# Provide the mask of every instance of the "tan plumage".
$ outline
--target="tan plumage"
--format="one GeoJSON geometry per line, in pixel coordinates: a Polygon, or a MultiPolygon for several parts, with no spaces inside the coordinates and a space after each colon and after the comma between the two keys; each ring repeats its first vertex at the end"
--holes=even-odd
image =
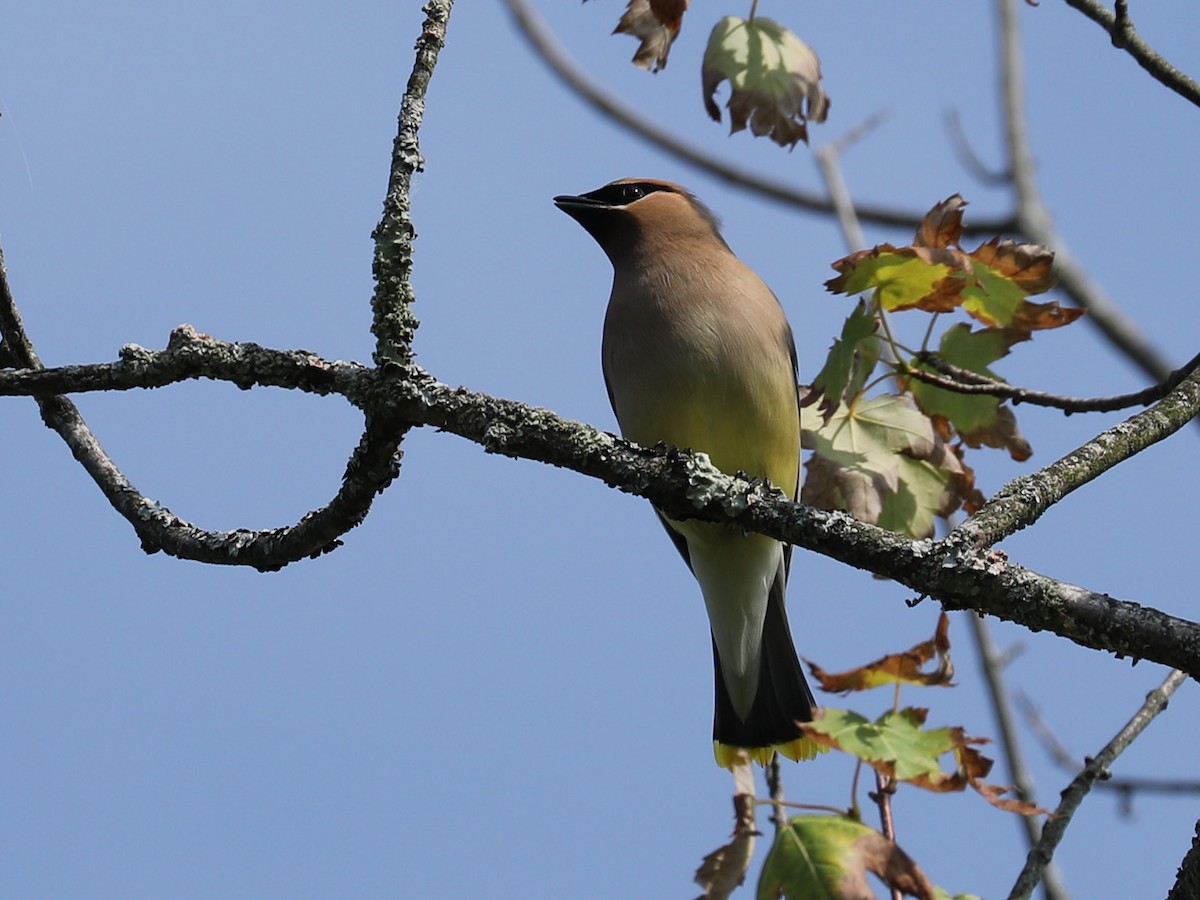
{"type": "MultiPolygon", "coordinates": [[[[624,437],[647,447],[662,442],[705,452],[722,471],[764,477],[794,498],[798,488],[800,439],[795,353],[789,324],[774,294],[727,246],[710,211],[679,185],[657,180],[624,179],[584,195],[555,197],[555,203],[593,235],[613,263],[614,279],[605,321],[602,357],[609,397],[624,437]]],[[[774,747],[795,758],[812,754],[796,722],[811,720],[813,702],[792,643],[783,602],[791,549],[764,536],[747,534],[726,525],[663,519],[664,525],[701,586],[712,629],[717,677],[714,735],[719,763],[729,765],[739,747],[764,761],[774,747]]]]}

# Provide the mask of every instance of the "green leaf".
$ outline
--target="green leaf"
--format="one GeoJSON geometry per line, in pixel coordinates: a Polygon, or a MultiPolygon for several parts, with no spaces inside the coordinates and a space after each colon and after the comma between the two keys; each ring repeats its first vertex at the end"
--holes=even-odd
{"type": "Polygon", "coordinates": [[[951,311],[959,302],[963,283],[941,254],[921,248],[896,248],[888,244],[881,244],[871,250],[860,251],[834,263],[840,275],[826,282],[826,288],[835,293],[856,294],[873,289],[873,299],[883,310],[890,311],[918,308],[930,311],[951,311]]]}
{"type": "Polygon", "coordinates": [[[865,301],[860,301],[843,326],[840,338],[834,340],[824,365],[803,401],[806,406],[821,398],[819,409],[825,419],[829,418],[841,403],[852,404],[862,390],[863,386],[873,371],[880,356],[880,342],[876,333],[877,317],[865,301]]]}
{"type": "Polygon", "coordinates": [[[845,510],[856,518],[918,539],[931,536],[935,517],[948,515],[960,506],[973,481],[955,454],[938,437],[929,418],[911,405],[907,397],[900,395],[883,395],[838,408],[826,423],[810,408],[801,409],[803,447],[815,451],[805,464],[807,474],[802,490],[802,501],[819,508],[845,510]]]}
{"type": "Polygon", "coordinates": [[[764,863],[757,889],[758,900],[776,900],[782,896],[791,900],[839,900],[875,896],[866,878],[867,872],[873,872],[890,887],[917,896],[932,897],[933,887],[919,867],[894,843],[875,830],[849,817],[822,815],[796,816],[779,831],[764,863]]]}
{"type": "Polygon", "coordinates": [[[715,25],[710,35],[702,66],[703,95],[706,109],[712,119],[719,121],[721,115],[713,97],[720,83],[727,80],[732,88],[728,104],[732,133],[748,128],[756,136],[768,135],[777,144],[790,147],[801,141],[808,142],[806,121],[821,122],[826,118],[829,102],[820,85],[820,65],[816,53],[787,28],[763,16],[747,20],[734,16],[727,16],[715,25]]]}
{"type": "MultiPolygon", "coordinates": [[[[967,445],[974,447],[985,445],[1009,450],[1014,459],[1023,460],[1031,456],[1032,450],[1017,428],[1014,413],[1001,399],[980,394],[967,394],[937,387],[912,379],[908,387],[921,410],[930,416],[942,416],[952,425],[967,445]]],[[[989,368],[989,364],[1007,355],[1013,344],[1030,338],[1027,331],[1005,328],[988,328],[972,331],[967,323],[959,323],[947,330],[941,339],[939,353],[942,359],[956,366],[999,381],[1003,380],[989,368]]],[[[935,372],[932,367],[913,362],[914,367],[935,372]]]]}

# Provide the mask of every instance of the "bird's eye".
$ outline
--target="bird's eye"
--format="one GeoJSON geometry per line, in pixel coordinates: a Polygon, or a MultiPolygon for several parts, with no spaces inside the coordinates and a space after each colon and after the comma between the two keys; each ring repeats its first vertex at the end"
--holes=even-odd
{"type": "Polygon", "coordinates": [[[646,191],[642,186],[635,184],[627,184],[621,186],[621,199],[622,203],[627,204],[631,203],[646,196],[646,191]]]}

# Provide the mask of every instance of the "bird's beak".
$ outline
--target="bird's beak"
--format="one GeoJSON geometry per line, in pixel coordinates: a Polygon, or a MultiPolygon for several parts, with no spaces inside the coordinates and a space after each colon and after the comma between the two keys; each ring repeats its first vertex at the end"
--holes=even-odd
{"type": "Polygon", "coordinates": [[[584,196],[566,195],[558,195],[553,198],[553,202],[561,209],[568,212],[573,209],[585,209],[606,208],[610,205],[601,201],[584,196]]]}

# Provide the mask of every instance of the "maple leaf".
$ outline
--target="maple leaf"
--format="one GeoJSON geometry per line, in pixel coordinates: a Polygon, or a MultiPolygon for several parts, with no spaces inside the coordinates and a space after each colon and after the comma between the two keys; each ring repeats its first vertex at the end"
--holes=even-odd
{"type": "Polygon", "coordinates": [[[876,895],[867,880],[867,873],[872,871],[892,889],[926,900],[935,900],[935,888],[920,868],[897,844],[863,823],[846,816],[804,815],[792,818],[785,827],[778,830],[760,875],[757,894],[759,899],[783,897],[825,897],[843,900],[872,900],[876,895]]]}
{"type": "Polygon", "coordinates": [[[826,422],[810,407],[801,409],[802,447],[815,451],[804,465],[807,473],[802,490],[802,502],[824,509],[843,509],[858,519],[919,539],[933,535],[935,517],[948,515],[959,507],[973,485],[973,476],[936,432],[930,419],[912,406],[907,396],[884,395],[840,406],[826,422]]]}
{"type": "Polygon", "coordinates": [[[757,17],[748,20],[729,15],[715,25],[710,35],[702,67],[702,80],[705,108],[714,121],[720,121],[721,112],[712,98],[722,81],[730,81],[731,93],[727,102],[732,134],[748,127],[755,136],[767,135],[778,145],[790,147],[801,141],[808,142],[807,121],[824,122],[830,103],[820,84],[820,65],[816,53],[787,28],[767,18],[757,17]]]}
{"type": "Polygon", "coordinates": [[[874,302],[889,312],[915,308],[930,312],[948,312],[959,307],[985,325],[1007,327],[1028,332],[1067,325],[1083,314],[1082,310],[1061,307],[1058,303],[1037,304],[1025,298],[1048,291],[1058,280],[1052,269],[1054,253],[1041,245],[1017,242],[995,237],[969,253],[960,247],[964,201],[957,193],[933,207],[923,219],[910,246],[899,247],[886,243],[850,254],[831,265],[840,274],[826,282],[826,289],[834,293],[857,294],[871,289],[874,302]]]}
{"type": "MultiPolygon", "coordinates": [[[[905,386],[912,394],[919,408],[937,422],[941,418],[949,423],[962,441],[968,446],[977,448],[984,445],[1008,450],[1013,460],[1022,461],[1031,457],[1032,448],[1018,430],[1014,413],[1010,407],[999,398],[980,394],[968,394],[945,389],[912,379],[904,381],[905,386]]],[[[1017,328],[988,328],[972,331],[967,323],[958,323],[944,332],[939,345],[939,356],[948,363],[998,381],[1004,381],[988,368],[989,364],[1007,355],[1014,344],[1029,339],[1030,332],[1017,328]]],[[[934,372],[929,366],[913,361],[912,367],[934,372]]],[[[947,430],[942,436],[949,440],[950,435],[947,430]]]]}
{"type": "Polygon", "coordinates": [[[962,217],[967,201],[956,193],[933,207],[924,217],[914,237],[914,245],[931,248],[957,248],[962,234],[962,217]]]}
{"type": "Polygon", "coordinates": [[[944,611],[939,617],[934,636],[902,653],[891,654],[860,667],[841,673],[828,673],[814,663],[808,662],[809,668],[823,690],[838,693],[866,690],[886,684],[906,683],[928,686],[951,687],[954,668],[949,652],[950,646],[948,634],[949,619],[944,611]],[[936,656],[938,660],[938,666],[933,671],[923,671],[922,666],[936,656]]]}
{"type": "Polygon", "coordinates": [[[878,318],[865,301],[860,301],[843,326],[840,338],[835,339],[822,369],[801,399],[801,406],[810,405],[820,400],[819,411],[826,422],[841,403],[851,403],[861,392],[866,380],[874,369],[880,357],[880,342],[876,333],[878,318]]]}
{"type": "Polygon", "coordinates": [[[656,72],[666,67],[670,49],[681,28],[683,16],[689,5],[689,0],[631,0],[613,32],[628,34],[639,39],[640,44],[632,60],[633,64],[642,69],[656,72]]]}
{"type": "Polygon", "coordinates": [[[831,264],[841,274],[825,283],[826,290],[851,295],[873,290],[873,298],[883,310],[894,311],[916,308],[931,312],[950,312],[961,304],[964,284],[959,273],[962,267],[961,255],[943,249],[914,246],[897,248],[887,242],[870,249],[857,251],[831,264]]]}
{"type": "Polygon", "coordinates": [[[1026,802],[1003,797],[1012,789],[983,783],[994,762],[979,752],[976,746],[990,741],[985,738],[968,737],[961,727],[924,728],[928,710],[910,707],[886,712],[873,723],[855,712],[823,708],[813,721],[803,725],[807,735],[822,746],[843,751],[860,759],[888,778],[938,793],[963,791],[969,785],[992,805],[1004,810],[1024,815],[1044,814],[1046,811],[1026,802]],[[942,770],[940,758],[949,754],[956,764],[952,771],[942,770]]]}

